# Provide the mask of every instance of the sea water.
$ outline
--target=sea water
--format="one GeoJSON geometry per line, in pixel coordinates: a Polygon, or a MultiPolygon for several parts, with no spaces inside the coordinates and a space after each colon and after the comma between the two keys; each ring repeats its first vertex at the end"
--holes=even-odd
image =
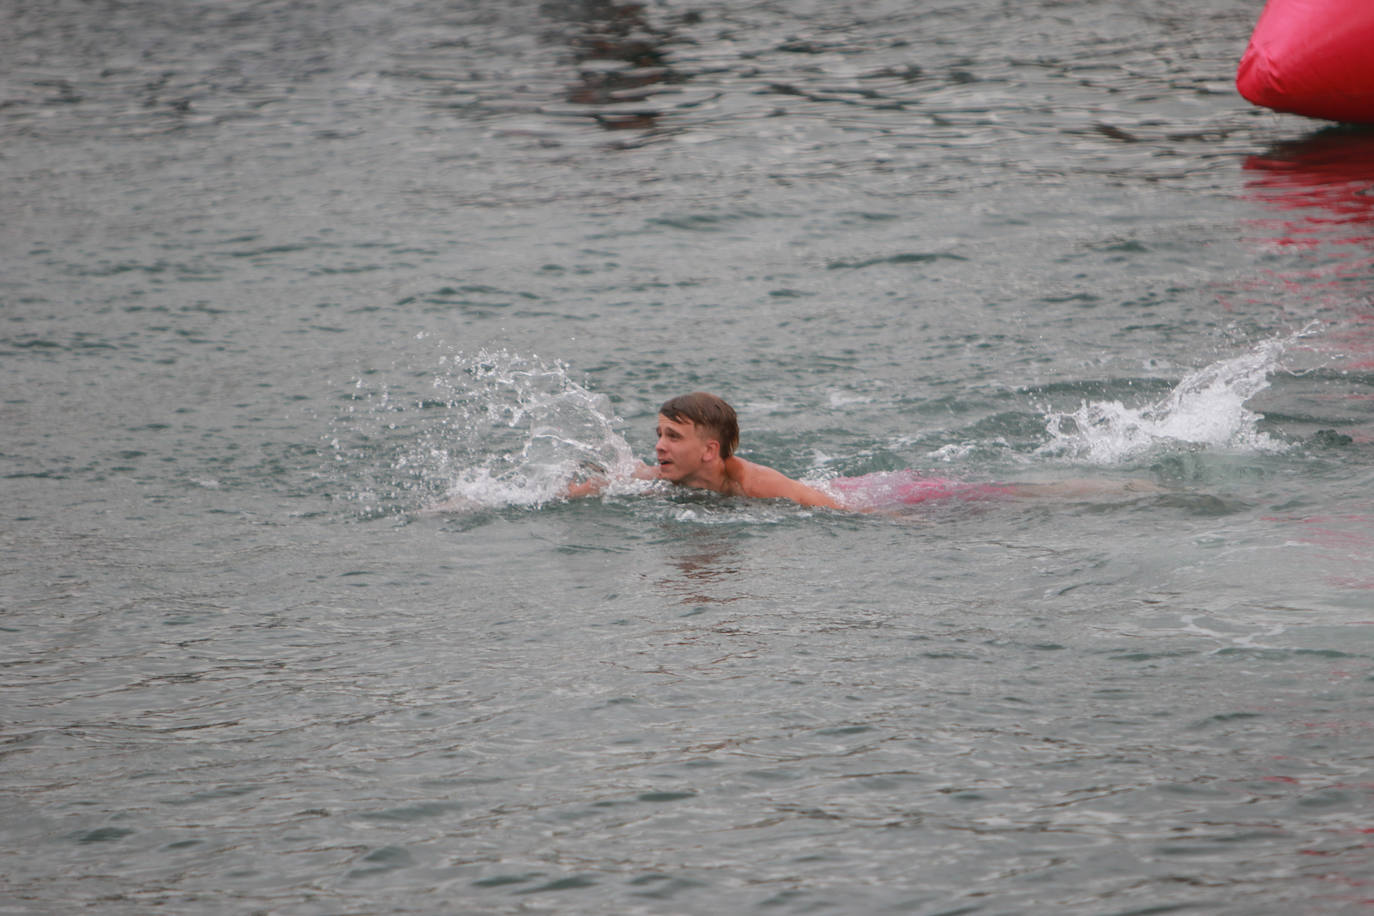
{"type": "Polygon", "coordinates": [[[1368,134],[1250,108],[1230,83],[1259,7],[1239,0],[1192,3],[379,3],[373,1],[237,5],[20,3],[0,9],[0,539],[0,913],[1358,912],[1369,907],[1374,516],[1371,407],[1374,396],[1374,142],[1368,134]],[[854,513],[724,498],[629,477],[651,454],[657,405],[696,388],[724,395],[741,413],[743,455],[813,483],[910,475],[982,485],[1035,484],[1039,497],[935,500],[854,513]],[[613,481],[599,497],[566,501],[565,483],[595,475],[613,481]]]}

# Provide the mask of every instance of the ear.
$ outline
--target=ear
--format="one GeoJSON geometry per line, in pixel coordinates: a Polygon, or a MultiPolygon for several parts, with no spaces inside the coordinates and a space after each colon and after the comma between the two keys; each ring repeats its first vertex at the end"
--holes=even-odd
{"type": "Polygon", "coordinates": [[[703,461],[713,461],[719,458],[720,450],[720,444],[718,440],[714,439],[706,439],[704,442],[703,461]]]}

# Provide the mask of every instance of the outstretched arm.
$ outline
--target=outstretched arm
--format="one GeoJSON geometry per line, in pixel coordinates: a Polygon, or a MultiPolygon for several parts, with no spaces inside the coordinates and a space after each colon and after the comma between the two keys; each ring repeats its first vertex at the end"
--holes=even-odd
{"type": "MultiPolygon", "coordinates": [[[[581,498],[598,494],[610,485],[610,480],[603,476],[595,476],[583,481],[573,481],[568,484],[564,496],[569,499],[581,498]]],[[[655,467],[641,463],[632,471],[632,476],[636,479],[656,479],[658,475],[655,467]]]]}

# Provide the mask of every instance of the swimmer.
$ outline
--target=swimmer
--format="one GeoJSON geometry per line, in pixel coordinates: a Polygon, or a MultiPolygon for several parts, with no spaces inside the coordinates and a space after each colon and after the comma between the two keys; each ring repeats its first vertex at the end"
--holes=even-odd
{"type": "MultiPolygon", "coordinates": [[[[634,472],[635,478],[665,480],[679,486],[709,490],[726,495],[768,499],[773,498],[788,499],[801,505],[837,509],[844,508],[837,500],[822,491],[790,478],[774,469],[745,460],[733,454],[739,443],[738,421],[734,409],[720,398],[702,391],[672,398],[661,406],[657,420],[655,453],[657,465],[641,465],[634,472]]],[[[597,493],[608,484],[603,478],[569,485],[568,496],[577,497],[597,493]]]]}
{"type": "MultiPolygon", "coordinates": [[[[915,471],[877,472],[857,478],[835,478],[827,484],[845,500],[791,478],[771,468],[734,456],[740,438],[735,409],[715,395],[698,392],[669,399],[660,409],[656,429],[656,465],[642,464],[632,472],[635,479],[664,480],[680,486],[707,490],[730,496],[766,499],[787,499],[804,506],[871,513],[940,499],[981,500],[1002,497],[1055,497],[1080,499],[1132,497],[1166,492],[1148,481],[1134,480],[1123,482],[1075,480],[1044,483],[980,484],[927,476],[915,471]]],[[[566,495],[573,498],[597,494],[609,484],[603,477],[569,484],[566,495]]]]}

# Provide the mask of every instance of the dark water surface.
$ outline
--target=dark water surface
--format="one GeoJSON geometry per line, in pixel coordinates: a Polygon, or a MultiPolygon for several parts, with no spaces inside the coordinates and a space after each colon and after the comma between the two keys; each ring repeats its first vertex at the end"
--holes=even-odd
{"type": "Polygon", "coordinates": [[[1362,912],[1374,903],[1374,632],[1374,136],[1250,108],[1230,85],[1259,2],[571,2],[12,2],[0,6],[0,742],[0,912],[453,913],[907,913],[1362,912]],[[934,502],[862,516],[616,485],[606,496],[567,504],[557,490],[589,462],[616,469],[649,455],[656,404],[695,387],[720,392],[741,410],[745,455],[814,481],[910,468],[965,481],[1083,482],[1058,498],[934,502]]]}

